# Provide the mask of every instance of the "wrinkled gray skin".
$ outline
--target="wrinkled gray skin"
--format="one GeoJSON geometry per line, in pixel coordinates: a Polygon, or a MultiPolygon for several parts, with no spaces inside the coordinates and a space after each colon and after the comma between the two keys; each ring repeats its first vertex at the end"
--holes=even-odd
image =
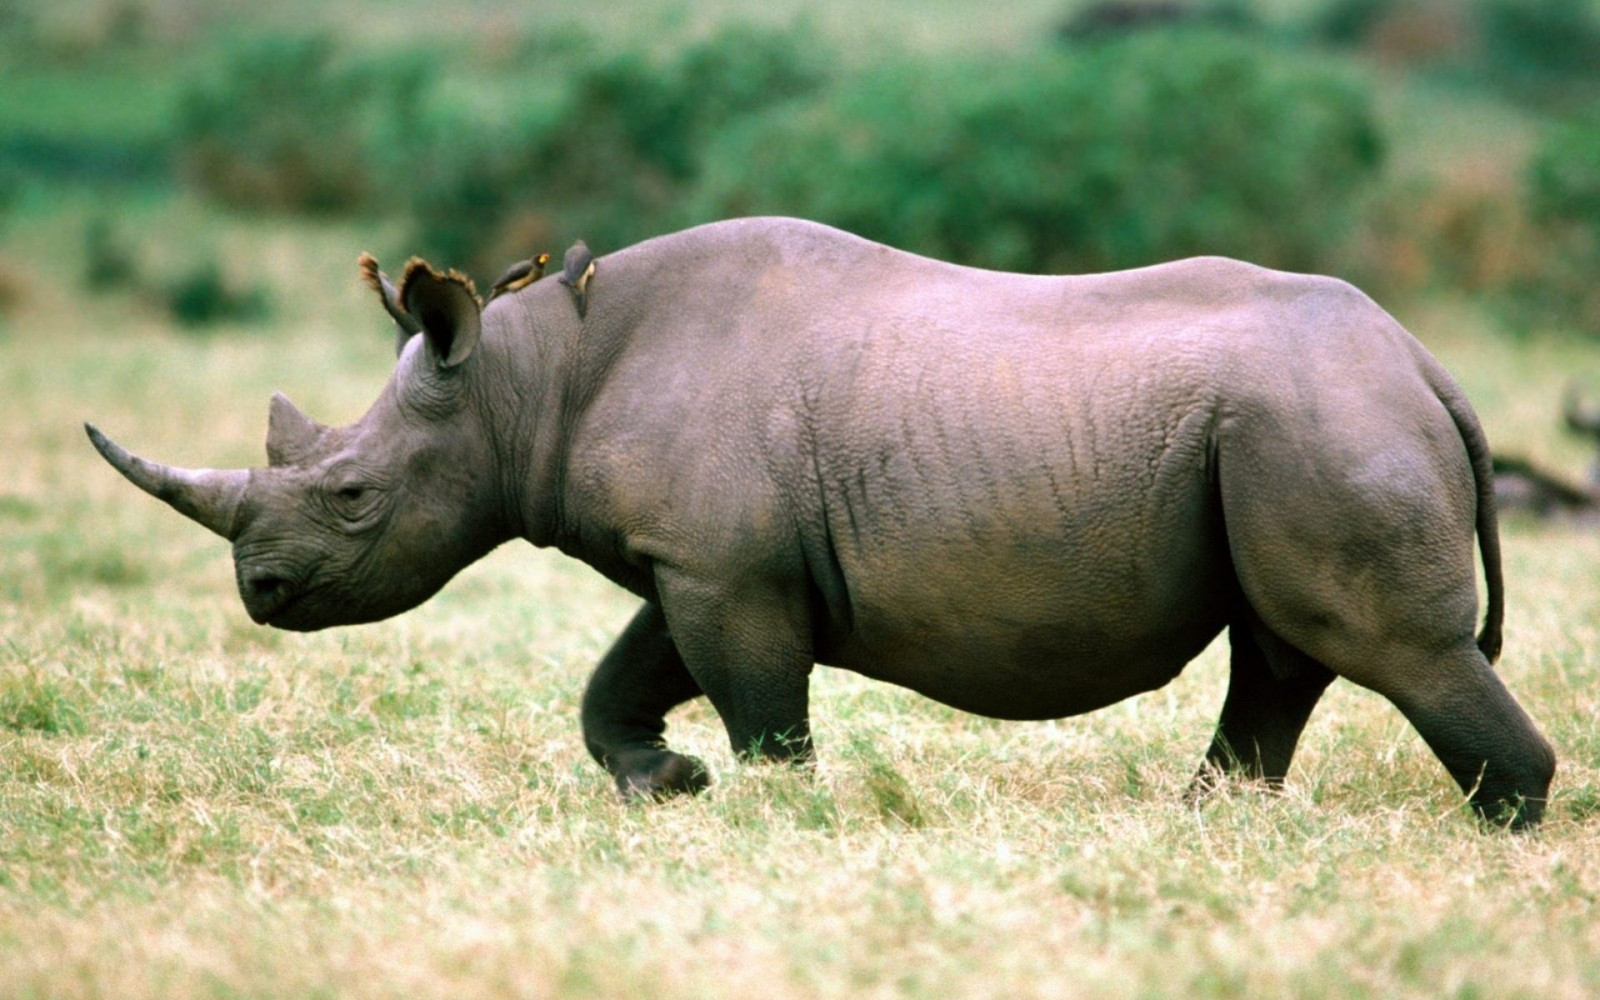
{"type": "Polygon", "coordinates": [[[1280,784],[1310,711],[1335,675],[1381,693],[1406,715],[1484,816],[1522,826],[1539,820],[1555,764],[1550,747],[1490,669],[1501,639],[1501,575],[1487,444],[1462,392],[1429,354],[1388,315],[1347,284],[1208,257],[1102,276],[1038,277],[980,271],[915,257],[813,223],[749,218],[667,235],[596,260],[582,320],[574,287],[546,279],[480,308],[462,284],[424,275],[405,297],[419,324],[378,402],[353,426],[325,429],[274,398],[266,469],[191,472],[144,464],[90,430],[105,455],[137,483],[233,541],[240,595],[255,621],[300,631],[380,619],[413,607],[494,546],[516,537],[581,558],[646,602],[591,678],[582,711],[587,746],[628,795],[698,792],[708,781],[698,762],[666,748],[664,713],[704,693],[741,755],[809,759],[807,689],[813,663],[844,667],[985,716],[1039,720],[1083,713],[1166,684],[1221,631],[1229,630],[1233,671],[1218,730],[1194,786],[1199,793],[1228,771],[1280,784]],[[1488,622],[1475,640],[1475,533],[1489,585],[1488,622]]]}

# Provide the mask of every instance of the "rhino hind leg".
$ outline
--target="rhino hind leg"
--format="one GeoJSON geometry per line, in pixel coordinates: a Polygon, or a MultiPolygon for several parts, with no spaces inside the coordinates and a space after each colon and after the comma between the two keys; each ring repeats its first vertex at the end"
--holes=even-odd
{"type": "Polygon", "coordinates": [[[1471,805],[1485,821],[1517,830],[1536,825],[1542,817],[1556,764],[1553,750],[1474,644],[1463,641],[1436,670],[1408,669],[1385,673],[1386,683],[1372,685],[1402,711],[1468,798],[1471,805]]]}
{"type": "MultiPolygon", "coordinates": [[[[1313,441],[1280,431],[1234,436],[1220,451],[1222,493],[1229,543],[1241,591],[1266,628],[1339,676],[1384,696],[1404,714],[1483,818],[1518,828],[1534,825],[1541,817],[1556,761],[1549,745],[1494,672],[1474,637],[1478,611],[1474,572],[1476,502],[1464,453],[1436,447],[1429,439],[1396,431],[1407,426],[1407,413],[1374,411],[1386,425],[1382,450],[1348,437],[1318,451],[1313,441]],[[1231,475],[1229,468],[1281,470],[1276,477],[1231,475]],[[1337,453],[1340,463],[1307,461],[1306,456],[1337,453]]],[[[1362,413],[1349,426],[1370,429],[1373,413],[1362,413]]],[[[1435,438],[1447,441],[1452,427],[1435,426],[1435,438]]]]}
{"type": "Polygon", "coordinates": [[[658,607],[648,603],[641,608],[597,668],[586,689],[582,706],[582,722],[586,745],[592,756],[614,776],[619,791],[626,800],[658,800],[681,794],[697,794],[711,784],[706,769],[699,760],[669,750],[664,739],[666,713],[679,704],[701,695],[701,689],[689,674],[667,630],[664,617],[658,607]]]}
{"type": "MultiPolygon", "coordinates": [[[[1520,829],[1536,824],[1542,815],[1556,761],[1549,745],[1495,673],[1477,644],[1472,628],[1473,596],[1467,560],[1457,559],[1461,579],[1453,597],[1441,598],[1437,583],[1425,574],[1401,574],[1381,597],[1357,590],[1342,601],[1318,573],[1287,574],[1269,585],[1246,586],[1268,627],[1338,675],[1384,696],[1403,713],[1485,821],[1520,829]],[[1271,593],[1266,608],[1253,597],[1271,593]]],[[[1432,568],[1424,553],[1411,564],[1432,568]]]]}
{"type": "MultiPolygon", "coordinates": [[[[1267,627],[1337,675],[1383,695],[1405,715],[1482,817],[1520,830],[1540,820],[1556,762],[1549,745],[1494,672],[1474,636],[1475,601],[1470,544],[1458,539],[1450,547],[1412,544],[1403,532],[1373,538],[1360,533],[1385,527],[1377,517],[1348,519],[1341,527],[1351,533],[1343,547],[1323,551],[1323,562],[1294,563],[1304,550],[1276,548],[1279,559],[1263,572],[1267,560],[1236,560],[1245,593],[1267,627]]],[[[1249,541],[1235,537],[1236,552],[1249,541]]]]}
{"type": "Polygon", "coordinates": [[[1472,629],[1473,596],[1467,559],[1453,560],[1462,579],[1450,597],[1441,597],[1437,580],[1428,576],[1440,563],[1428,563],[1423,552],[1407,563],[1429,570],[1389,579],[1389,590],[1380,597],[1356,590],[1342,601],[1325,576],[1309,573],[1280,577],[1274,586],[1246,586],[1257,595],[1272,593],[1266,607],[1253,600],[1268,626],[1339,676],[1383,695],[1403,713],[1485,821],[1518,829],[1535,825],[1541,818],[1555,766],[1553,750],[1498,677],[1479,648],[1472,629]]]}
{"type": "Polygon", "coordinates": [[[1229,627],[1231,654],[1229,687],[1213,742],[1189,789],[1190,799],[1198,799],[1216,788],[1226,775],[1260,781],[1273,790],[1281,788],[1301,734],[1314,707],[1335,675],[1332,671],[1272,633],[1251,614],[1238,616],[1229,627]]]}

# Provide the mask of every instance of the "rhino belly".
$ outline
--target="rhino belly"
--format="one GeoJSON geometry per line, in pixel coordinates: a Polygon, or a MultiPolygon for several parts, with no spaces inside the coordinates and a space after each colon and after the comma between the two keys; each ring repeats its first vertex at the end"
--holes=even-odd
{"type": "Polygon", "coordinates": [[[974,616],[937,621],[862,620],[858,630],[822,657],[822,662],[913,690],[955,708],[985,716],[1008,719],[1052,719],[1085,713],[1167,684],[1214,639],[1226,624],[1225,601],[1202,600],[1186,607],[1171,607],[1138,623],[1124,619],[1039,621],[974,616]]]}
{"type": "Polygon", "coordinates": [[[1166,684],[1224,628],[1237,588],[1219,504],[1207,467],[1207,412],[1196,407],[1154,438],[1161,446],[1090,446],[1090,438],[1076,438],[1079,455],[1032,422],[986,430],[982,454],[963,463],[926,456],[924,474],[891,468],[826,498],[832,558],[813,561],[834,571],[818,589],[830,596],[818,660],[901,685],[962,710],[1001,718],[1046,719],[1086,712],[1166,684]]]}

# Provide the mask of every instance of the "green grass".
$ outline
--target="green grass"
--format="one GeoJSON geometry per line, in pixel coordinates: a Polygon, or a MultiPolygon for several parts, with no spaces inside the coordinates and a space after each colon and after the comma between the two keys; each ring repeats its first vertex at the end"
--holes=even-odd
{"type": "MultiPolygon", "coordinates": [[[[1502,675],[1555,743],[1563,759],[1546,827],[1532,837],[1482,834],[1432,755],[1387,702],[1340,682],[1314,715],[1284,796],[1232,790],[1193,810],[1180,795],[1208,740],[1226,683],[1224,650],[1214,646],[1170,687],[1082,718],[1030,725],[979,719],[841,672],[818,671],[812,707],[822,760],[815,777],[736,764],[714,713],[695,703],[672,718],[674,742],[709,761],[719,782],[706,797],[649,808],[625,808],[582,747],[576,710],[586,674],[631,613],[633,602],[578,564],[516,544],[472,567],[425,607],[387,623],[304,636],[252,626],[234,596],[227,546],[121,482],[82,438],[86,417],[148,456],[196,465],[259,462],[268,395],[282,388],[325,421],[353,420],[376,394],[390,364],[386,323],[355,280],[354,254],[383,234],[227,217],[178,201],[131,207],[133,221],[154,218],[152,255],[178,254],[203,237],[229,265],[261,277],[280,306],[270,325],[185,336],[128,295],[86,296],[72,282],[77,231],[95,206],[70,200],[15,219],[2,255],[26,288],[0,335],[0,927],[0,996],[15,997],[775,996],[995,997],[1294,996],[1583,997],[1600,989],[1600,621],[1600,535],[1513,522],[1505,532],[1511,607],[1502,675]]],[[[1555,430],[1559,388],[1573,370],[1600,381],[1600,363],[1580,341],[1504,339],[1472,304],[1446,300],[1404,314],[1470,388],[1496,441],[1515,443],[1576,477],[1586,457],[1555,430]]]]}

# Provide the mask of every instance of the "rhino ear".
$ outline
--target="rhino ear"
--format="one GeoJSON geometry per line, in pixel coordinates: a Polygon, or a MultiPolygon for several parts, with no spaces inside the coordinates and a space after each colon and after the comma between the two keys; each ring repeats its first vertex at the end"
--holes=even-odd
{"type": "Polygon", "coordinates": [[[481,331],[481,302],[470,279],[454,270],[441,274],[420,258],[412,258],[405,270],[399,292],[400,301],[405,311],[419,322],[432,354],[436,357],[441,368],[452,368],[466,360],[477,345],[481,331]]]}
{"type": "Polygon", "coordinates": [[[414,317],[405,312],[399,301],[398,295],[387,275],[383,273],[375,257],[366,251],[358,257],[358,265],[363,281],[377,293],[384,308],[394,322],[396,334],[395,347],[397,358],[410,338],[421,331],[421,326],[414,317]]]}
{"type": "Polygon", "coordinates": [[[278,467],[293,464],[307,454],[316,444],[326,428],[301,412],[282,392],[273,395],[269,411],[269,426],[266,445],[269,466],[278,467]]]}

